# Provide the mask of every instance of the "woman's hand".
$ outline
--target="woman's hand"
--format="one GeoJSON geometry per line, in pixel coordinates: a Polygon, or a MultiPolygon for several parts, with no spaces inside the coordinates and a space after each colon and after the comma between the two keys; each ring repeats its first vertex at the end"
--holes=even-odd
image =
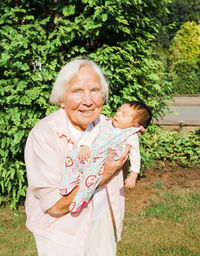
{"type": "Polygon", "coordinates": [[[72,202],[75,195],[77,193],[78,187],[71,192],[71,193],[66,196],[64,196],[54,205],[49,209],[45,212],[47,213],[52,217],[57,218],[61,217],[67,213],[69,212],[69,207],[72,202]]]}
{"type": "Polygon", "coordinates": [[[125,151],[119,160],[114,160],[115,153],[114,150],[110,149],[108,150],[109,152],[103,167],[104,167],[104,171],[103,176],[101,181],[100,186],[104,184],[117,170],[121,169],[126,161],[127,161],[129,152],[131,147],[130,145],[127,145],[125,151]]]}
{"type": "Polygon", "coordinates": [[[145,133],[145,128],[142,126],[141,125],[140,133],[143,134],[145,133]]]}
{"type": "MultiPolygon", "coordinates": [[[[143,134],[145,133],[145,128],[142,126],[140,126],[140,131],[136,134],[138,134],[138,138],[139,137],[143,134]]],[[[135,124],[137,126],[140,124],[135,124]]]]}

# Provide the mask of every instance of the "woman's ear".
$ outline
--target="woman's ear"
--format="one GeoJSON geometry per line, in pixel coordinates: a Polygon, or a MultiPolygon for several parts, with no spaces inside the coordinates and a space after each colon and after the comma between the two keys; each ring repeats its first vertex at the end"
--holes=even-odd
{"type": "Polygon", "coordinates": [[[64,103],[63,100],[60,100],[59,104],[61,109],[62,107],[64,110],[65,105],[64,107],[64,103]]]}

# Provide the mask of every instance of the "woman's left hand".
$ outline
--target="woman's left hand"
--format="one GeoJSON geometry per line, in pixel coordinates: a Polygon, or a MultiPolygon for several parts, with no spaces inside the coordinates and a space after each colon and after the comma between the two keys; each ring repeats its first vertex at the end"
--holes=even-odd
{"type": "Polygon", "coordinates": [[[104,184],[110,177],[112,177],[115,172],[123,167],[124,163],[127,161],[129,152],[131,147],[130,145],[127,145],[125,151],[119,160],[114,160],[115,152],[114,150],[110,149],[108,150],[109,152],[103,167],[104,167],[104,171],[103,176],[101,181],[100,186],[104,184]]]}

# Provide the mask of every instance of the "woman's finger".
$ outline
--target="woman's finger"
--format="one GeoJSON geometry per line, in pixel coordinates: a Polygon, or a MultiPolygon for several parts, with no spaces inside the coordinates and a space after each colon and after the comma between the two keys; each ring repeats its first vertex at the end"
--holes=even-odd
{"type": "Polygon", "coordinates": [[[106,161],[110,162],[108,161],[113,161],[114,160],[115,152],[113,149],[109,148],[108,150],[108,154],[106,160],[106,161]]]}
{"type": "Polygon", "coordinates": [[[104,172],[103,177],[101,181],[100,185],[104,184],[104,182],[108,180],[115,172],[122,168],[124,164],[128,158],[128,154],[130,149],[130,146],[126,147],[125,151],[121,158],[118,160],[114,160],[115,152],[113,149],[108,149],[108,154],[103,166],[104,168],[104,172]]]}
{"type": "Polygon", "coordinates": [[[141,125],[140,133],[143,134],[145,133],[145,128],[142,126],[141,125]]]}

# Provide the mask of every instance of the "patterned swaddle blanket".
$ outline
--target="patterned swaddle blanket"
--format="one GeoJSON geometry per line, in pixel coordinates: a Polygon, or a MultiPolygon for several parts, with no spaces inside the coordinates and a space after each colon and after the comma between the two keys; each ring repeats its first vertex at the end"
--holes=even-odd
{"type": "Polygon", "coordinates": [[[79,212],[84,205],[86,205],[94,193],[95,189],[97,188],[101,181],[103,173],[103,165],[107,156],[109,147],[111,148],[116,152],[115,160],[119,159],[123,153],[125,147],[125,143],[128,137],[129,137],[140,131],[141,126],[137,126],[125,129],[114,128],[112,125],[112,120],[106,120],[99,128],[99,133],[96,139],[94,140],[90,149],[91,151],[91,155],[88,159],[88,161],[84,164],[77,159],[77,155],[79,151],[78,148],[67,154],[65,161],[65,163],[62,180],[60,188],[60,192],[62,195],[66,195],[70,193],[75,187],[79,186],[78,190],[70,206],[70,212],[75,213],[79,212]]]}

